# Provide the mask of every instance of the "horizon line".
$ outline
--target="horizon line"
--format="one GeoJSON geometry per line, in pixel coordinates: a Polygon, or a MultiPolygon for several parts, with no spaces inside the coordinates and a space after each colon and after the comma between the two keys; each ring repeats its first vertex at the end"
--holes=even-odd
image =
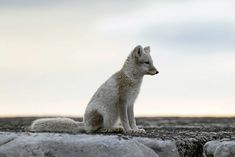
{"type": "MultiPolygon", "coordinates": [[[[158,114],[154,115],[138,115],[134,117],[137,118],[146,118],[161,117],[165,118],[169,117],[187,118],[235,118],[235,114],[193,114],[195,115],[189,114],[191,115],[187,114],[158,114]]],[[[3,115],[0,115],[0,118],[15,118],[20,117],[18,118],[29,117],[70,117],[79,118],[83,118],[83,115],[65,114],[7,114],[3,115]]]]}

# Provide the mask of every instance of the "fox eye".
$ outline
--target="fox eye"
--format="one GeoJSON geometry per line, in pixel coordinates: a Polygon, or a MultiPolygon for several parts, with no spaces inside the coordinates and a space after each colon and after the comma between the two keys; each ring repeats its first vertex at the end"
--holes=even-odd
{"type": "Polygon", "coordinates": [[[147,64],[150,64],[148,61],[143,63],[147,64]]]}

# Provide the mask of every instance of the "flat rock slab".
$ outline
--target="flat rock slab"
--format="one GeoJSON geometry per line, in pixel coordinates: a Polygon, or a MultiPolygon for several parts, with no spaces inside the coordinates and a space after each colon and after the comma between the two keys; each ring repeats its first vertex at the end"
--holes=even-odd
{"type": "Polygon", "coordinates": [[[161,140],[145,138],[130,138],[125,136],[119,135],[89,135],[83,134],[73,135],[69,134],[49,133],[18,133],[0,132],[0,157],[125,157],[179,157],[175,143],[175,142],[167,140],[161,140]]]}
{"type": "MultiPolygon", "coordinates": [[[[146,134],[119,134],[115,133],[95,134],[80,134],[74,135],[55,133],[28,133],[28,128],[33,120],[46,117],[17,117],[13,118],[0,118],[0,157],[9,157],[20,157],[21,153],[24,157],[30,157],[30,155],[25,156],[23,155],[26,153],[31,153],[31,156],[57,157],[64,152],[65,156],[72,157],[77,155],[84,156],[92,155],[99,156],[130,156],[146,156],[157,155],[160,157],[170,157],[174,156],[187,157],[235,157],[233,153],[234,147],[233,142],[235,138],[235,117],[231,118],[210,118],[206,117],[202,118],[193,118],[161,117],[141,118],[137,118],[137,124],[146,130],[146,134]],[[11,155],[13,149],[16,154],[11,155]],[[84,155],[86,150],[88,154],[84,155]]],[[[81,118],[71,117],[73,119],[77,121],[81,121],[81,118]]]]}
{"type": "Polygon", "coordinates": [[[208,142],[204,145],[204,151],[203,153],[204,157],[235,157],[235,138],[234,140],[228,139],[223,139],[221,140],[210,141],[208,142]]]}

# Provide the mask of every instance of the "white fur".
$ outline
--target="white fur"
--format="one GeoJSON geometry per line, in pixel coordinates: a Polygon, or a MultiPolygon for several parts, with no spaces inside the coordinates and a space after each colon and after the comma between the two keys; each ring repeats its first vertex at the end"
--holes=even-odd
{"type": "Polygon", "coordinates": [[[135,101],[138,95],[143,78],[144,75],[148,74],[153,75],[158,73],[156,69],[153,65],[153,62],[150,55],[150,47],[141,48],[141,46],[137,46],[131,53],[128,57],[121,70],[110,77],[106,82],[101,85],[93,96],[88,104],[83,118],[83,122],[79,122],[79,123],[67,118],[38,119],[32,123],[31,128],[32,131],[44,131],[75,132],[79,132],[83,130],[87,132],[93,132],[97,131],[103,128],[112,129],[120,118],[124,131],[129,132],[146,132],[142,129],[137,128],[134,116],[133,107],[135,101]]]}
{"type": "Polygon", "coordinates": [[[71,132],[73,133],[80,132],[82,131],[80,127],[79,126],[79,122],[77,122],[69,118],[41,118],[43,119],[38,119],[32,122],[30,129],[31,131],[40,132],[44,131],[45,132],[51,131],[56,132],[71,132]]]}

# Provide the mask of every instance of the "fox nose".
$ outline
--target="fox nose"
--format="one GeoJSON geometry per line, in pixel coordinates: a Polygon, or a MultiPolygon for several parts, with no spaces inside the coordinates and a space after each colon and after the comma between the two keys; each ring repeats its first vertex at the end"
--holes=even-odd
{"type": "Polygon", "coordinates": [[[158,74],[159,72],[157,69],[155,74],[158,74]]]}

